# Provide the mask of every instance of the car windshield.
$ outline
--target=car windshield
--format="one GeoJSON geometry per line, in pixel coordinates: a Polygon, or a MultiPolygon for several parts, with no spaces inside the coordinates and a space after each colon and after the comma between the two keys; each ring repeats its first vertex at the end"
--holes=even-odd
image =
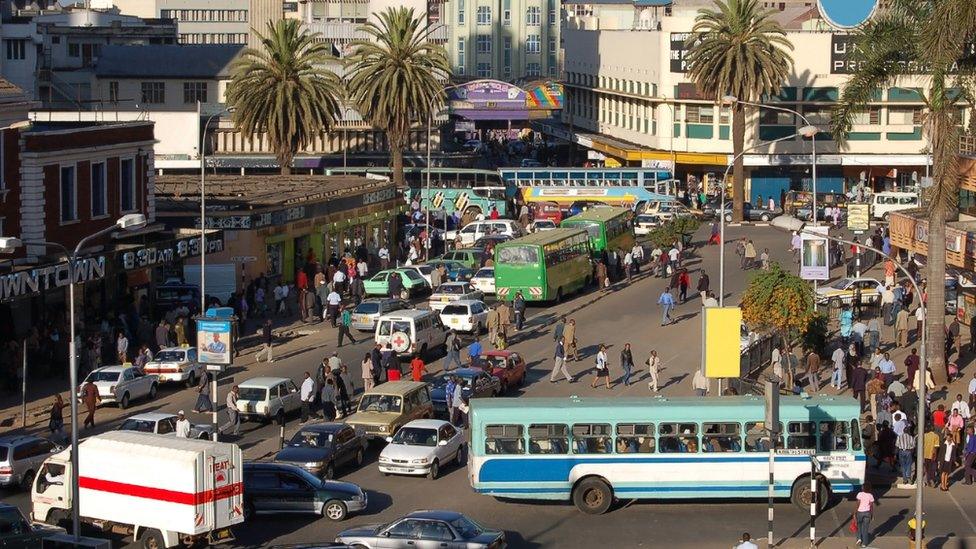
{"type": "Polygon", "coordinates": [[[255,401],[266,401],[267,389],[263,388],[249,387],[240,387],[238,397],[240,400],[255,401]]]}
{"type": "Polygon", "coordinates": [[[312,431],[298,431],[290,441],[290,445],[294,447],[312,447],[327,448],[332,445],[333,437],[332,433],[324,433],[312,431]]]}
{"type": "Polygon", "coordinates": [[[831,288],[844,290],[851,284],[851,279],[847,278],[841,278],[834,283],[830,285],[831,288]]]}
{"type": "Polygon", "coordinates": [[[463,515],[450,522],[450,525],[463,537],[467,539],[473,538],[478,536],[485,532],[485,529],[481,526],[463,515]]]}
{"type": "Polygon", "coordinates": [[[150,433],[155,432],[155,422],[147,420],[130,418],[125,420],[120,426],[118,430],[129,431],[134,431],[150,433]]]}
{"type": "Polygon", "coordinates": [[[402,400],[400,396],[373,394],[367,394],[363,396],[359,406],[358,411],[363,412],[371,411],[380,412],[395,412],[399,413],[401,410],[402,400]]]}
{"type": "Polygon", "coordinates": [[[498,263],[506,265],[530,265],[538,263],[538,248],[531,246],[506,246],[501,247],[497,250],[498,258],[498,263]]]}
{"type": "Polygon", "coordinates": [[[118,381],[120,373],[117,371],[94,371],[89,374],[87,381],[96,382],[113,382],[118,381]]]}
{"type": "Polygon", "coordinates": [[[379,303],[375,302],[362,302],[354,309],[353,314],[374,314],[379,312],[379,303]]]}
{"type": "Polygon", "coordinates": [[[449,305],[444,308],[441,313],[443,315],[468,315],[468,310],[466,305],[458,305],[449,305]]]}
{"type": "Polygon", "coordinates": [[[433,429],[409,427],[402,427],[393,438],[392,443],[416,446],[422,446],[433,447],[437,445],[437,430],[433,429]]]}
{"type": "Polygon", "coordinates": [[[390,273],[388,271],[385,271],[378,273],[373,277],[369,280],[374,281],[381,282],[386,281],[386,280],[390,273]]]}
{"type": "Polygon", "coordinates": [[[422,266],[417,266],[416,269],[420,271],[423,275],[430,275],[433,269],[431,266],[427,265],[420,265],[422,266]]]}
{"type": "Polygon", "coordinates": [[[438,293],[443,294],[460,295],[466,293],[466,289],[464,285],[456,284],[443,284],[438,288],[438,293]]]}
{"type": "Polygon", "coordinates": [[[494,274],[493,269],[481,269],[476,273],[475,277],[480,278],[493,278],[494,274]]]}
{"type": "Polygon", "coordinates": [[[635,219],[639,223],[653,223],[655,220],[654,216],[650,215],[640,215],[635,219]]]}
{"type": "Polygon", "coordinates": [[[389,336],[394,333],[399,332],[410,333],[410,325],[409,321],[388,321],[381,322],[379,328],[379,336],[389,336]]]}
{"type": "Polygon", "coordinates": [[[153,358],[153,362],[179,362],[184,360],[185,355],[185,351],[159,351],[153,358]]]}
{"type": "Polygon", "coordinates": [[[494,368],[506,368],[506,361],[505,357],[495,356],[482,355],[479,357],[482,362],[487,361],[494,368]]]}

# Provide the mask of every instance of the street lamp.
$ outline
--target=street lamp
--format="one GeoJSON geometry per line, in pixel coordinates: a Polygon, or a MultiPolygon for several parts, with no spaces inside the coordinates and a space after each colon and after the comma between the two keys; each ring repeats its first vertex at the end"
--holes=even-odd
{"type": "Polygon", "coordinates": [[[353,108],[346,106],[343,110],[343,169],[345,170],[347,167],[347,154],[348,144],[347,131],[348,119],[346,115],[350,112],[357,112],[353,108]]]}
{"type": "Polygon", "coordinates": [[[116,223],[80,240],[72,252],[59,243],[43,241],[26,241],[13,237],[0,237],[0,253],[10,253],[25,245],[47,246],[59,249],[65,254],[68,264],[69,282],[68,286],[69,318],[69,366],[71,433],[71,486],[74,499],[72,507],[72,534],[76,542],[80,536],[80,520],[78,500],[79,495],[78,446],[78,383],[77,376],[78,368],[77,361],[74,289],[76,281],[74,270],[80,252],[87,242],[116,230],[133,231],[146,227],[147,222],[144,214],[127,214],[118,219],[116,223]]]}
{"type": "MultiPolygon", "coordinates": [[[[926,315],[923,315],[920,333],[921,341],[920,364],[916,379],[919,405],[917,410],[916,455],[916,483],[915,516],[916,525],[922,525],[923,485],[921,481],[924,464],[924,457],[921,450],[924,446],[924,438],[926,418],[925,412],[926,372],[926,340],[927,336],[926,321],[926,315]]],[[[795,217],[784,215],[773,219],[770,225],[784,230],[807,234],[848,245],[860,246],[890,260],[908,279],[917,295],[922,296],[921,291],[913,276],[893,257],[879,249],[867,246],[823,233],[815,232],[805,229],[805,223],[795,217]]],[[[915,548],[922,549],[922,536],[920,526],[916,531],[915,548]]]]}
{"type": "Polygon", "coordinates": [[[235,112],[236,108],[232,106],[228,106],[210,115],[207,120],[201,131],[199,152],[200,156],[200,296],[200,315],[204,314],[206,309],[205,274],[206,240],[205,229],[205,170],[206,166],[205,161],[206,153],[205,142],[206,134],[213,119],[220,116],[225,113],[231,113],[235,112]]]}
{"type": "Polygon", "coordinates": [[[751,147],[747,148],[734,157],[729,163],[724,173],[722,181],[721,198],[721,204],[719,212],[720,222],[720,244],[719,305],[724,307],[724,283],[725,261],[725,239],[724,235],[726,214],[725,211],[726,197],[725,187],[729,172],[739,158],[752,151],[763,146],[770,145],[783,141],[791,140],[799,135],[808,136],[817,132],[817,128],[808,125],[800,128],[798,132],[793,134],[770,141],[757,143],[751,147]]]}

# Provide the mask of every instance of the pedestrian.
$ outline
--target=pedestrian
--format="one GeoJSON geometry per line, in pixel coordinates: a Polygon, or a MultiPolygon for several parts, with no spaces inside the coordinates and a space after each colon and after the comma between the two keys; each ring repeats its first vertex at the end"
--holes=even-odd
{"type": "Polygon", "coordinates": [[[812,349],[808,351],[806,358],[806,377],[808,385],[808,390],[812,390],[813,393],[819,393],[820,389],[820,376],[819,372],[820,368],[820,355],[814,350],[812,349]]]}
{"type": "Polygon", "coordinates": [[[709,381],[702,370],[698,368],[695,372],[693,379],[693,387],[697,396],[700,397],[705,397],[710,391],[710,385],[709,381]]]}
{"type": "Polygon", "coordinates": [[[861,410],[863,412],[865,408],[866,400],[866,395],[867,371],[858,363],[851,368],[851,372],[849,380],[849,385],[852,391],[852,396],[858,399],[860,404],[861,410]]]}
{"type": "Polygon", "coordinates": [[[576,320],[571,317],[565,327],[563,336],[564,348],[566,352],[566,360],[579,361],[577,340],[575,336],[576,328],[576,320]]]}
{"type": "Polygon", "coordinates": [[[962,399],[962,394],[957,394],[956,399],[952,404],[950,410],[953,411],[958,411],[960,416],[967,421],[971,418],[971,409],[968,403],[962,399]]]}
{"type": "Polygon", "coordinates": [[[896,339],[898,347],[907,347],[908,343],[908,339],[909,319],[910,315],[906,309],[902,308],[897,312],[895,324],[896,339]]]}
{"type": "Polygon", "coordinates": [[[573,377],[570,375],[566,366],[564,342],[562,338],[558,338],[556,341],[556,345],[554,355],[554,366],[549,379],[550,383],[555,383],[560,373],[564,376],[569,383],[573,383],[573,377]]]}
{"type": "Polygon", "coordinates": [[[169,326],[165,319],[161,319],[155,331],[156,349],[157,351],[170,346],[169,341],[169,326]]]}
{"type": "Polygon", "coordinates": [[[461,343],[459,336],[452,328],[448,333],[445,343],[446,355],[444,360],[443,369],[446,372],[453,370],[455,367],[460,368],[462,365],[460,357],[461,343]]]}
{"type": "Polygon", "coordinates": [[[176,345],[180,347],[184,347],[188,345],[188,342],[185,333],[185,320],[181,315],[177,320],[174,326],[175,339],[176,345]]]}
{"type": "Polygon", "coordinates": [[[320,393],[320,399],[322,406],[323,416],[326,421],[333,421],[336,419],[337,415],[335,383],[332,377],[327,377],[320,393]]]}
{"type": "Polygon", "coordinates": [[[372,352],[365,354],[361,366],[362,376],[364,387],[364,392],[367,392],[375,387],[372,352]]]}
{"type": "Polygon", "coordinates": [[[945,436],[939,448],[937,456],[938,468],[940,476],[940,489],[947,492],[950,484],[950,476],[955,468],[955,457],[957,444],[952,436],[945,436]]]}
{"type": "Polygon", "coordinates": [[[262,346],[255,355],[255,362],[259,363],[264,355],[268,364],[274,362],[273,357],[273,332],[271,319],[266,319],[260,333],[261,336],[262,346]]]}
{"type": "Polygon", "coordinates": [[[974,427],[971,425],[966,428],[966,438],[963,457],[964,469],[964,484],[971,485],[976,477],[976,451],[976,433],[974,433],[974,427]]]}
{"type": "Polygon", "coordinates": [[[456,390],[455,395],[461,395],[460,402],[457,404],[458,428],[462,429],[466,429],[468,424],[468,416],[470,408],[469,405],[469,397],[463,395],[461,391],[456,390]]]}
{"type": "Polygon", "coordinates": [[[56,436],[58,440],[63,440],[65,436],[63,429],[64,422],[63,417],[63,409],[65,405],[62,397],[60,393],[57,393],[50,409],[49,414],[49,431],[56,436]]]}
{"type": "Polygon", "coordinates": [[[948,335],[952,337],[957,355],[957,361],[961,356],[961,327],[958,318],[953,317],[952,321],[947,328],[948,335]]]}
{"type": "Polygon", "coordinates": [[[499,314],[496,307],[489,307],[486,320],[486,325],[488,333],[488,343],[497,348],[497,337],[499,325],[499,314]]]}
{"type": "Polygon", "coordinates": [[[198,396],[193,411],[197,413],[212,412],[213,410],[213,405],[210,396],[210,378],[211,374],[209,372],[205,372],[200,378],[197,388],[198,396]]]}
{"type": "Polygon", "coordinates": [[[399,381],[401,378],[401,374],[399,360],[396,353],[392,349],[391,343],[387,343],[386,347],[386,351],[383,356],[383,366],[386,371],[387,377],[387,381],[399,381]]]}
{"type": "Polygon", "coordinates": [[[340,305],[340,320],[338,328],[337,343],[337,347],[342,347],[344,337],[349,339],[353,345],[357,343],[352,334],[350,330],[352,319],[350,308],[340,305]]]}
{"type": "Polygon", "coordinates": [[[498,328],[498,332],[507,335],[509,332],[509,328],[511,324],[512,313],[510,305],[506,301],[502,301],[497,307],[499,327],[498,328]]]}
{"type": "Polygon", "coordinates": [[[177,419],[175,423],[175,436],[178,438],[189,438],[191,430],[191,422],[186,418],[183,410],[179,410],[177,414],[177,419]]]}
{"type": "Polygon", "coordinates": [[[648,383],[648,388],[657,394],[658,391],[658,377],[660,369],[661,361],[660,357],[658,355],[656,350],[652,349],[650,352],[650,356],[645,363],[648,367],[650,380],[648,383]]]}
{"type": "Polygon", "coordinates": [[[83,427],[89,427],[94,428],[95,426],[94,416],[96,408],[101,401],[101,398],[95,385],[91,381],[87,381],[82,388],[81,395],[81,399],[85,405],[88,413],[83,423],[83,427]]]}
{"type": "Polygon", "coordinates": [[[941,446],[941,440],[931,424],[926,424],[926,431],[923,436],[923,461],[925,469],[925,485],[932,487],[936,485],[938,474],[937,459],[939,447],[941,446]]]}
{"type": "Polygon", "coordinates": [[[566,316],[560,316],[553,330],[553,340],[554,342],[562,340],[563,338],[566,325],[566,316]]]}
{"type": "Polygon", "coordinates": [[[669,287],[662,291],[657,303],[662,307],[662,314],[661,327],[674,322],[670,314],[676,304],[673,297],[671,294],[670,287],[669,287]]]}
{"type": "MultiPolygon", "coordinates": [[[[326,305],[325,318],[330,321],[331,325],[333,328],[337,327],[338,314],[340,306],[342,302],[342,298],[336,287],[334,282],[333,284],[333,288],[326,297],[326,305]]],[[[342,271],[337,271],[338,273],[342,271]]],[[[392,279],[392,274],[390,278],[392,279]]]]}
{"type": "Polygon", "coordinates": [[[526,302],[521,291],[517,291],[513,303],[513,308],[515,316],[515,324],[516,322],[515,330],[520,331],[523,329],[526,310],[526,302]]]}
{"type": "Polygon", "coordinates": [[[468,365],[471,367],[476,367],[484,348],[477,337],[468,347],[467,353],[468,357],[468,365]]]}
{"type": "Polygon", "coordinates": [[[734,546],[733,549],[758,549],[757,545],[751,541],[751,535],[747,532],[743,533],[739,543],[734,546]]]}
{"type": "Polygon", "coordinates": [[[907,385],[911,387],[916,387],[915,380],[917,372],[920,366],[920,357],[918,356],[916,348],[912,348],[909,355],[905,359],[904,363],[906,367],[906,377],[907,385]]]}
{"type": "Polygon", "coordinates": [[[704,304],[708,294],[710,281],[708,275],[702,270],[700,274],[699,280],[696,288],[700,295],[703,304],[704,304]]]}
{"type": "Polygon", "coordinates": [[[886,393],[886,386],[880,369],[875,368],[874,374],[866,384],[865,390],[869,404],[870,414],[873,417],[877,417],[878,405],[879,399],[886,393]]]}
{"type": "Polygon", "coordinates": [[[685,303],[687,300],[687,295],[688,289],[690,285],[690,277],[686,269],[681,269],[678,278],[679,294],[679,298],[681,303],[685,303]]]}
{"type": "Polygon", "coordinates": [[[628,285],[632,282],[633,272],[633,267],[634,259],[632,253],[628,251],[623,258],[623,266],[628,285]]]}
{"type": "Polygon", "coordinates": [[[228,414],[228,422],[219,428],[221,434],[232,427],[234,428],[232,435],[239,435],[240,423],[241,425],[239,410],[237,404],[239,396],[239,387],[235,384],[228,393],[226,399],[226,406],[228,414]]]}
{"type": "Polygon", "coordinates": [[[831,378],[831,387],[841,390],[844,379],[844,370],[845,356],[846,354],[842,346],[838,345],[831,356],[833,370],[831,378]]]}
{"type": "Polygon", "coordinates": [[[306,370],[300,389],[300,397],[301,423],[305,423],[308,421],[310,413],[310,407],[314,400],[316,391],[315,390],[315,383],[312,378],[310,373],[306,370]]]}
{"type": "Polygon", "coordinates": [[[601,343],[595,361],[596,367],[595,376],[591,383],[591,388],[595,388],[597,383],[601,378],[605,378],[606,385],[607,389],[611,389],[611,385],[609,377],[609,367],[607,355],[607,347],[601,343]]]}
{"type": "Polygon", "coordinates": [[[119,329],[117,336],[117,353],[118,359],[120,364],[124,364],[128,363],[128,347],[129,343],[123,331],[119,329]]]}
{"type": "Polygon", "coordinates": [[[871,492],[871,486],[869,482],[864,482],[859,493],[856,495],[857,507],[856,505],[855,518],[858,538],[856,544],[859,547],[867,547],[870,541],[870,521],[871,523],[874,508],[877,504],[875,499],[871,492]]]}
{"type": "Polygon", "coordinates": [[[903,485],[909,485],[913,484],[912,465],[915,460],[915,450],[916,446],[914,432],[913,434],[910,428],[904,430],[896,439],[896,446],[898,450],[898,461],[903,485]]]}
{"type": "Polygon", "coordinates": [[[602,260],[598,260],[596,264],[596,279],[598,286],[601,290],[606,291],[610,286],[610,281],[608,275],[608,271],[606,265],[602,260]]]}
{"type": "Polygon", "coordinates": [[[770,269],[770,254],[768,248],[764,248],[759,257],[760,266],[762,270],[767,271],[770,269]]]}
{"type": "Polygon", "coordinates": [[[336,391],[336,399],[338,403],[337,411],[341,412],[343,417],[350,415],[351,410],[349,394],[345,383],[342,377],[341,372],[337,370],[333,370],[330,379],[334,380],[334,384],[336,391]]]}
{"type": "Polygon", "coordinates": [[[418,382],[422,381],[423,375],[428,373],[426,366],[418,353],[414,353],[410,363],[411,373],[411,377],[413,381],[418,382]]]}
{"type": "Polygon", "coordinates": [[[743,270],[754,268],[757,255],[755,246],[751,239],[750,239],[745,242],[743,253],[743,270]]]}
{"type": "Polygon", "coordinates": [[[623,381],[625,387],[630,385],[630,381],[634,364],[630,343],[626,343],[620,355],[621,365],[624,372],[623,381]]]}

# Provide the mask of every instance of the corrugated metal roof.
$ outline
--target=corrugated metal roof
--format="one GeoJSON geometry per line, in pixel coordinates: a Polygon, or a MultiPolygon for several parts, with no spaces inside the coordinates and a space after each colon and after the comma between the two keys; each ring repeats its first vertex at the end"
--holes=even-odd
{"type": "Polygon", "coordinates": [[[96,77],[132,77],[217,79],[230,76],[230,64],[243,49],[244,45],[107,45],[102,48],[95,67],[96,77]]]}
{"type": "Polygon", "coordinates": [[[27,99],[23,91],[18,87],[7,80],[0,77],[0,103],[22,102],[27,100],[27,99]]]}

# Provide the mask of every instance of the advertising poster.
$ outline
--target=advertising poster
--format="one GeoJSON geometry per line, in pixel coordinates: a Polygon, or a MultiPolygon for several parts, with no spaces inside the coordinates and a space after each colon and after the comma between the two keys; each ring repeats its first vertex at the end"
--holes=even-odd
{"type": "Polygon", "coordinates": [[[801,252],[800,277],[805,280],[829,280],[828,241],[826,237],[829,228],[825,226],[816,226],[814,227],[807,227],[806,232],[801,233],[801,252]],[[810,232],[817,233],[824,235],[810,234],[810,232]]]}
{"type": "Polygon", "coordinates": [[[704,346],[704,356],[705,376],[711,378],[724,378],[737,377],[741,376],[740,367],[740,334],[742,318],[741,308],[736,307],[705,307],[704,324],[705,339],[704,346]]]}
{"type": "Polygon", "coordinates": [[[199,348],[199,359],[201,363],[210,364],[230,365],[232,354],[232,322],[228,320],[197,320],[197,340],[199,348]]]}
{"type": "Polygon", "coordinates": [[[870,206],[867,204],[857,204],[849,203],[847,206],[847,225],[849,230],[858,233],[868,231],[870,227],[869,222],[870,206]]]}

